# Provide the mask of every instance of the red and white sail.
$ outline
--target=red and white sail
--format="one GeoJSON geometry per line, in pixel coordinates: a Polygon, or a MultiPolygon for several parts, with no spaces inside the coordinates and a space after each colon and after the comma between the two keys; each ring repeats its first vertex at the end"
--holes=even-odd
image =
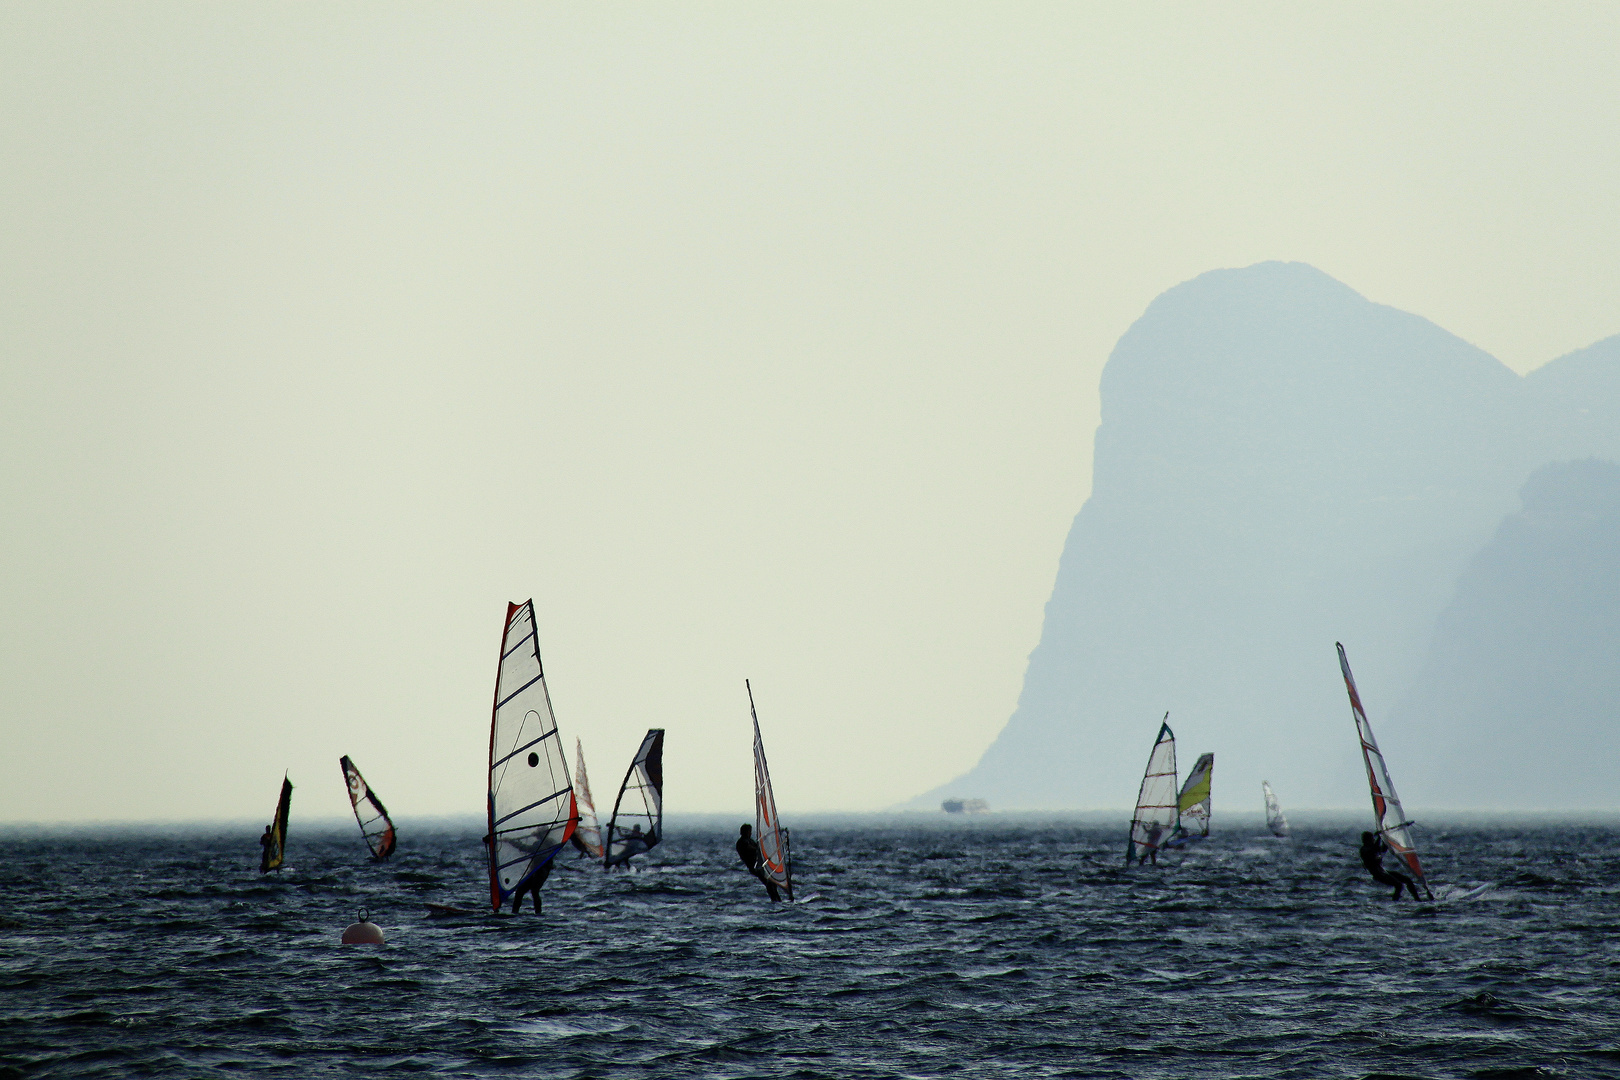
{"type": "Polygon", "coordinates": [[[1147,764],[1133,817],[1127,851],[1127,864],[1145,861],[1172,839],[1179,821],[1175,737],[1167,722],[1166,713],[1147,764]]]}
{"type": "Polygon", "coordinates": [[[581,741],[576,736],[576,763],[574,779],[579,818],[578,827],[571,840],[575,847],[589,857],[599,860],[603,855],[600,828],[589,784],[581,741]]]}
{"type": "Polygon", "coordinates": [[[749,694],[751,714],[753,721],[753,742],[756,788],[756,821],[754,830],[761,857],[760,873],[783,889],[788,900],[793,901],[791,856],[789,845],[789,831],[780,825],[760,730],[749,684],[744,680],[749,694]]]}
{"type": "Polygon", "coordinates": [[[576,801],[541,664],[532,600],[509,606],[503,633],[491,726],[488,789],[489,828],[488,847],[492,907],[497,910],[568,843],[579,822],[576,801]]]}
{"type": "Polygon", "coordinates": [[[1336,643],[1339,661],[1351,705],[1366,769],[1374,812],[1375,831],[1383,840],[1393,855],[1403,863],[1414,880],[1432,900],[1433,895],[1427,883],[1409,827],[1412,823],[1405,816],[1386,763],[1380,751],[1359,697],[1344,647],[1336,643]]]}

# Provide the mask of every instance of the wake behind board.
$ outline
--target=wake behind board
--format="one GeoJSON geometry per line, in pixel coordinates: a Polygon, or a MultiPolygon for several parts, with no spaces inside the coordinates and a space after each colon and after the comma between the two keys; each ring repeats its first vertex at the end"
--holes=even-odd
{"type": "Polygon", "coordinates": [[[482,911],[450,905],[431,903],[425,903],[430,917],[466,916],[472,916],[484,914],[482,911]]]}
{"type": "Polygon", "coordinates": [[[1488,891],[1513,880],[1513,876],[1494,882],[1488,882],[1473,888],[1459,891],[1453,893],[1448,890],[1462,888],[1457,886],[1442,887],[1433,901],[1424,901],[1424,903],[1441,904],[1448,904],[1468,901],[1479,897],[1488,891]]]}

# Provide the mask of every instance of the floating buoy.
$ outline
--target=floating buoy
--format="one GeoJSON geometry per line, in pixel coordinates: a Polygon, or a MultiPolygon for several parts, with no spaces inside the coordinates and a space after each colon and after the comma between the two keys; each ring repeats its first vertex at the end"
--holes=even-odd
{"type": "Polygon", "coordinates": [[[349,925],[343,932],[341,940],[342,944],[369,944],[380,945],[385,944],[384,932],[378,925],[370,921],[367,912],[362,909],[359,913],[359,921],[349,925]]]}

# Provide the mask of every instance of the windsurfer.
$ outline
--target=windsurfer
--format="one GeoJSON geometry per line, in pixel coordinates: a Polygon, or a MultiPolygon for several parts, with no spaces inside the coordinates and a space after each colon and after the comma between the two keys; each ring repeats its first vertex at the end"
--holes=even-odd
{"type": "Polygon", "coordinates": [[[1401,899],[1403,889],[1410,890],[1413,900],[1421,899],[1415,883],[1410,877],[1387,869],[1383,863],[1383,856],[1389,849],[1383,838],[1372,832],[1363,832],[1359,852],[1361,860],[1372,877],[1380,883],[1395,887],[1391,899],[1397,901],[1401,899]]]}
{"type": "Polygon", "coordinates": [[[272,847],[274,843],[271,825],[267,825],[259,841],[262,849],[260,867],[260,873],[268,873],[272,847]]]}
{"type": "Polygon", "coordinates": [[[1154,822],[1149,825],[1144,844],[1147,852],[1148,860],[1152,865],[1156,865],[1157,854],[1163,834],[1163,828],[1161,824],[1154,822]]]}
{"type": "Polygon", "coordinates": [[[764,884],[772,902],[780,902],[780,895],[776,884],[765,875],[763,868],[763,860],[758,844],[752,836],[752,826],[743,823],[740,827],[739,837],[735,845],[738,856],[751,873],[764,884]]]}
{"type": "Polygon", "coordinates": [[[537,916],[542,913],[542,907],[540,891],[552,870],[554,860],[549,859],[524,882],[520,884],[514,894],[512,912],[515,916],[519,911],[523,897],[526,892],[530,895],[534,912],[537,916]]]}

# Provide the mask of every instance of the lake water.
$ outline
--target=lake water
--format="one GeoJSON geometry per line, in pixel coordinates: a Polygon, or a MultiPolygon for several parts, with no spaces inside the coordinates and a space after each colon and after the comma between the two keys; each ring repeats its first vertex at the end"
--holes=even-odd
{"type": "Polygon", "coordinates": [[[632,873],[604,874],[566,855],[546,886],[544,916],[429,918],[425,902],[488,906],[480,823],[404,823],[394,859],[369,865],[355,828],[292,826],[287,870],[260,878],[256,825],[189,830],[2,830],[0,839],[0,1076],[895,1077],[1620,1077],[1620,821],[1481,820],[1431,823],[1418,834],[1432,878],[1457,885],[1514,879],[1467,903],[1396,904],[1362,872],[1354,848],[1364,815],[1299,820],[1291,841],[1266,837],[1258,819],[1218,820],[1215,838],[1154,868],[1123,869],[1125,823],[1098,818],[916,817],[792,819],[800,904],[770,906],[759,883],[735,865],[733,819],[672,819],[666,841],[632,873]],[[386,947],[340,946],[338,935],[362,905],[388,933],[386,947]]]}

